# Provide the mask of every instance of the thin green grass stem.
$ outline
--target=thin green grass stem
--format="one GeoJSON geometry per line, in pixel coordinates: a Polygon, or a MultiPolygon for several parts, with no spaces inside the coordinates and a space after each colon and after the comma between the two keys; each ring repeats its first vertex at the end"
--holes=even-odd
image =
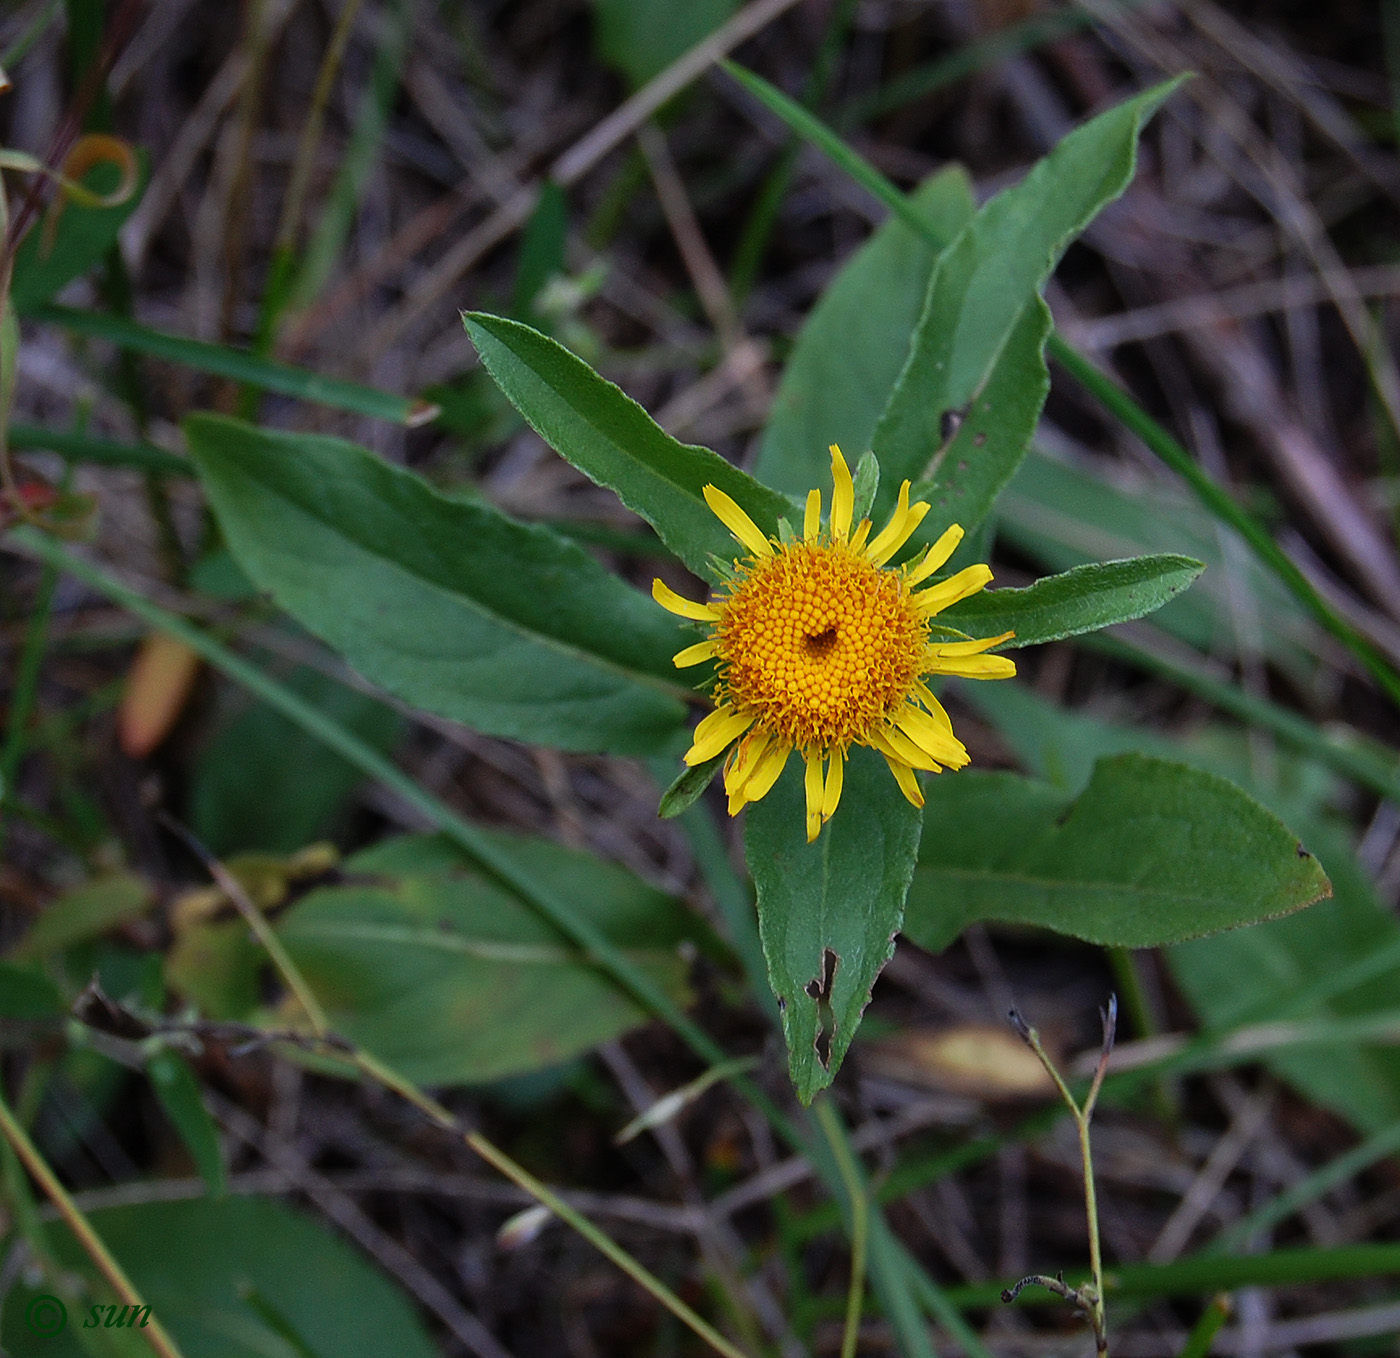
{"type": "MultiPolygon", "coordinates": [[[[52,1203],[82,1249],[113,1289],[123,1305],[139,1309],[144,1307],[140,1294],[86,1217],[73,1201],[11,1111],[4,1097],[0,1093],[0,1133],[32,1177],[52,1203]]],[[[142,1336],[158,1358],[180,1358],[180,1352],[156,1315],[148,1312],[148,1319],[141,1328],[142,1336]]]]}
{"type": "Polygon", "coordinates": [[[1346,646],[1390,699],[1400,707],[1400,677],[1374,644],[1338,615],[1327,603],[1288,555],[1279,547],[1266,527],[1205,472],[1182,446],[1118,384],[1056,333],[1051,333],[1046,352],[1156,456],[1185,480],[1205,508],[1216,518],[1236,531],[1261,561],[1271,569],[1319,624],[1346,646]]]}
{"type": "Polygon", "coordinates": [[[341,410],[412,427],[436,417],[436,407],[417,400],[274,361],[248,351],[160,332],[115,316],[46,304],[27,308],[24,314],[32,319],[61,326],[75,334],[107,341],[124,349],[176,363],[264,390],[341,410]]]}
{"type": "Polygon", "coordinates": [[[870,1210],[869,1203],[863,1179],[830,1097],[820,1097],[814,1108],[815,1118],[826,1139],[844,1186],[851,1216],[851,1270],[844,1322],[841,1358],[856,1358],[863,1303],[870,1210]]]}
{"type": "MultiPolygon", "coordinates": [[[[1145,1301],[1166,1297],[1199,1297],[1213,1292],[1252,1286],[1276,1287],[1305,1285],[1337,1280],[1393,1277],[1400,1269],[1400,1243],[1389,1242],[1342,1246],[1280,1249],[1263,1254],[1237,1255],[1198,1253],[1168,1264],[1125,1264],[1111,1268],[1104,1279],[1110,1296],[1119,1300],[1145,1301]]],[[[947,1299],[961,1310],[978,1310],[998,1305],[1002,1284],[991,1282],[960,1285],[946,1290],[947,1299]]],[[[1016,1304],[1054,1304],[1054,1299],[1026,1291],[1016,1304]]]]}
{"type": "Polygon", "coordinates": [[[1400,800],[1400,766],[1391,750],[1356,733],[1344,740],[1325,734],[1311,721],[1180,660],[1169,658],[1145,645],[1101,632],[1075,637],[1075,644],[1099,651],[1167,679],[1241,721],[1266,729],[1300,752],[1390,800],[1400,800]]]}
{"type": "Polygon", "coordinates": [[[1206,1254],[1222,1253],[1243,1247],[1252,1236],[1282,1222],[1299,1210],[1400,1149],[1400,1122],[1375,1133],[1356,1146],[1304,1177],[1221,1232],[1206,1248],[1206,1254]]]}

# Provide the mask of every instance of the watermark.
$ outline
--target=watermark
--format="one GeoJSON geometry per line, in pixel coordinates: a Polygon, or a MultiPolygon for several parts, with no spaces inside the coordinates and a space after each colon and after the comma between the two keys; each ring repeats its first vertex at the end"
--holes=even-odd
{"type": "Polygon", "coordinates": [[[67,1312],[64,1303],[57,1297],[47,1294],[40,1294],[33,1297],[26,1306],[24,1318],[26,1326],[33,1334],[42,1337],[52,1337],[61,1333],[67,1325],[67,1312]]]}
{"type": "MultiPolygon", "coordinates": [[[[50,1294],[39,1294],[32,1298],[26,1306],[24,1320],[29,1331],[38,1337],[54,1337],[63,1332],[68,1322],[67,1309],[62,1300],[50,1294]]],[[[81,1322],[81,1328],[146,1328],[151,1319],[151,1308],[149,1304],[140,1306],[95,1304],[90,1307],[87,1315],[81,1322]]]]}

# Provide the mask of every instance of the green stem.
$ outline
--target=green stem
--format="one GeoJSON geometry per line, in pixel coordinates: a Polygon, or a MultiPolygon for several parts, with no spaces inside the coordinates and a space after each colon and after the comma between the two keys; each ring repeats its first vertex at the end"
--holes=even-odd
{"type": "MultiPolygon", "coordinates": [[[[123,1304],[139,1310],[144,1307],[141,1297],[121,1266],[58,1180],[11,1111],[4,1097],[0,1093],[0,1133],[54,1206],[84,1251],[107,1280],[123,1304]]],[[[161,1358],[181,1358],[180,1352],[156,1316],[152,1313],[141,1331],[153,1351],[161,1358]]]]}
{"type": "Polygon", "coordinates": [[[851,1213],[851,1270],[844,1324],[841,1358],[855,1358],[863,1302],[870,1209],[864,1184],[830,1097],[821,1097],[814,1108],[816,1119],[828,1142],[850,1205],[851,1213]]]}

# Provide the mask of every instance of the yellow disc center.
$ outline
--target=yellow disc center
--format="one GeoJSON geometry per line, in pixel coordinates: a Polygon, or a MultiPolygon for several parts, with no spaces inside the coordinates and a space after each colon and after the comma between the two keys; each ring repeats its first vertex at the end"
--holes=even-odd
{"type": "Polygon", "coordinates": [[[844,746],[874,731],[907,698],[919,677],[929,624],[918,615],[901,572],[880,569],[841,543],[801,543],[777,548],[772,557],[752,561],[724,601],[715,634],[722,681],[715,697],[760,710],[760,724],[802,748],[844,746]]]}

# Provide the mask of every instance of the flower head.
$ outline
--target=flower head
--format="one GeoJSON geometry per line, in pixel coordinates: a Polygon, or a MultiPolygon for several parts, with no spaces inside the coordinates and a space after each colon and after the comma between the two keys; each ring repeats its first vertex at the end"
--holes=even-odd
{"type": "Polygon", "coordinates": [[[806,763],[807,839],[814,840],[839,803],[846,756],[852,745],[868,745],[883,754],[906,799],[918,807],[924,801],[914,770],[961,769],[970,759],[942,706],[923,681],[931,673],[993,680],[1015,675],[1013,661],[984,653],[1013,634],[975,640],[930,624],[936,613],[983,588],[993,577],[987,565],[973,565],[934,585],[918,588],[950,558],[964,532],[954,524],[931,546],[901,567],[887,566],[928,512],[927,502],[909,503],[910,482],[902,484],[896,508],[887,526],[872,539],[869,519],[854,525],[854,482],[839,448],[831,444],[833,493],[829,522],[823,526],[820,490],[809,491],[800,541],[768,539],[729,495],[709,484],[703,490],[708,505],[746,551],[722,592],[705,604],[690,602],[655,579],[652,596],[671,612],[709,626],[709,637],[674,656],[678,668],[716,661],[715,709],[699,723],[684,763],[697,766],[731,747],[723,770],[731,815],[768,793],[795,749],[806,763]]]}

